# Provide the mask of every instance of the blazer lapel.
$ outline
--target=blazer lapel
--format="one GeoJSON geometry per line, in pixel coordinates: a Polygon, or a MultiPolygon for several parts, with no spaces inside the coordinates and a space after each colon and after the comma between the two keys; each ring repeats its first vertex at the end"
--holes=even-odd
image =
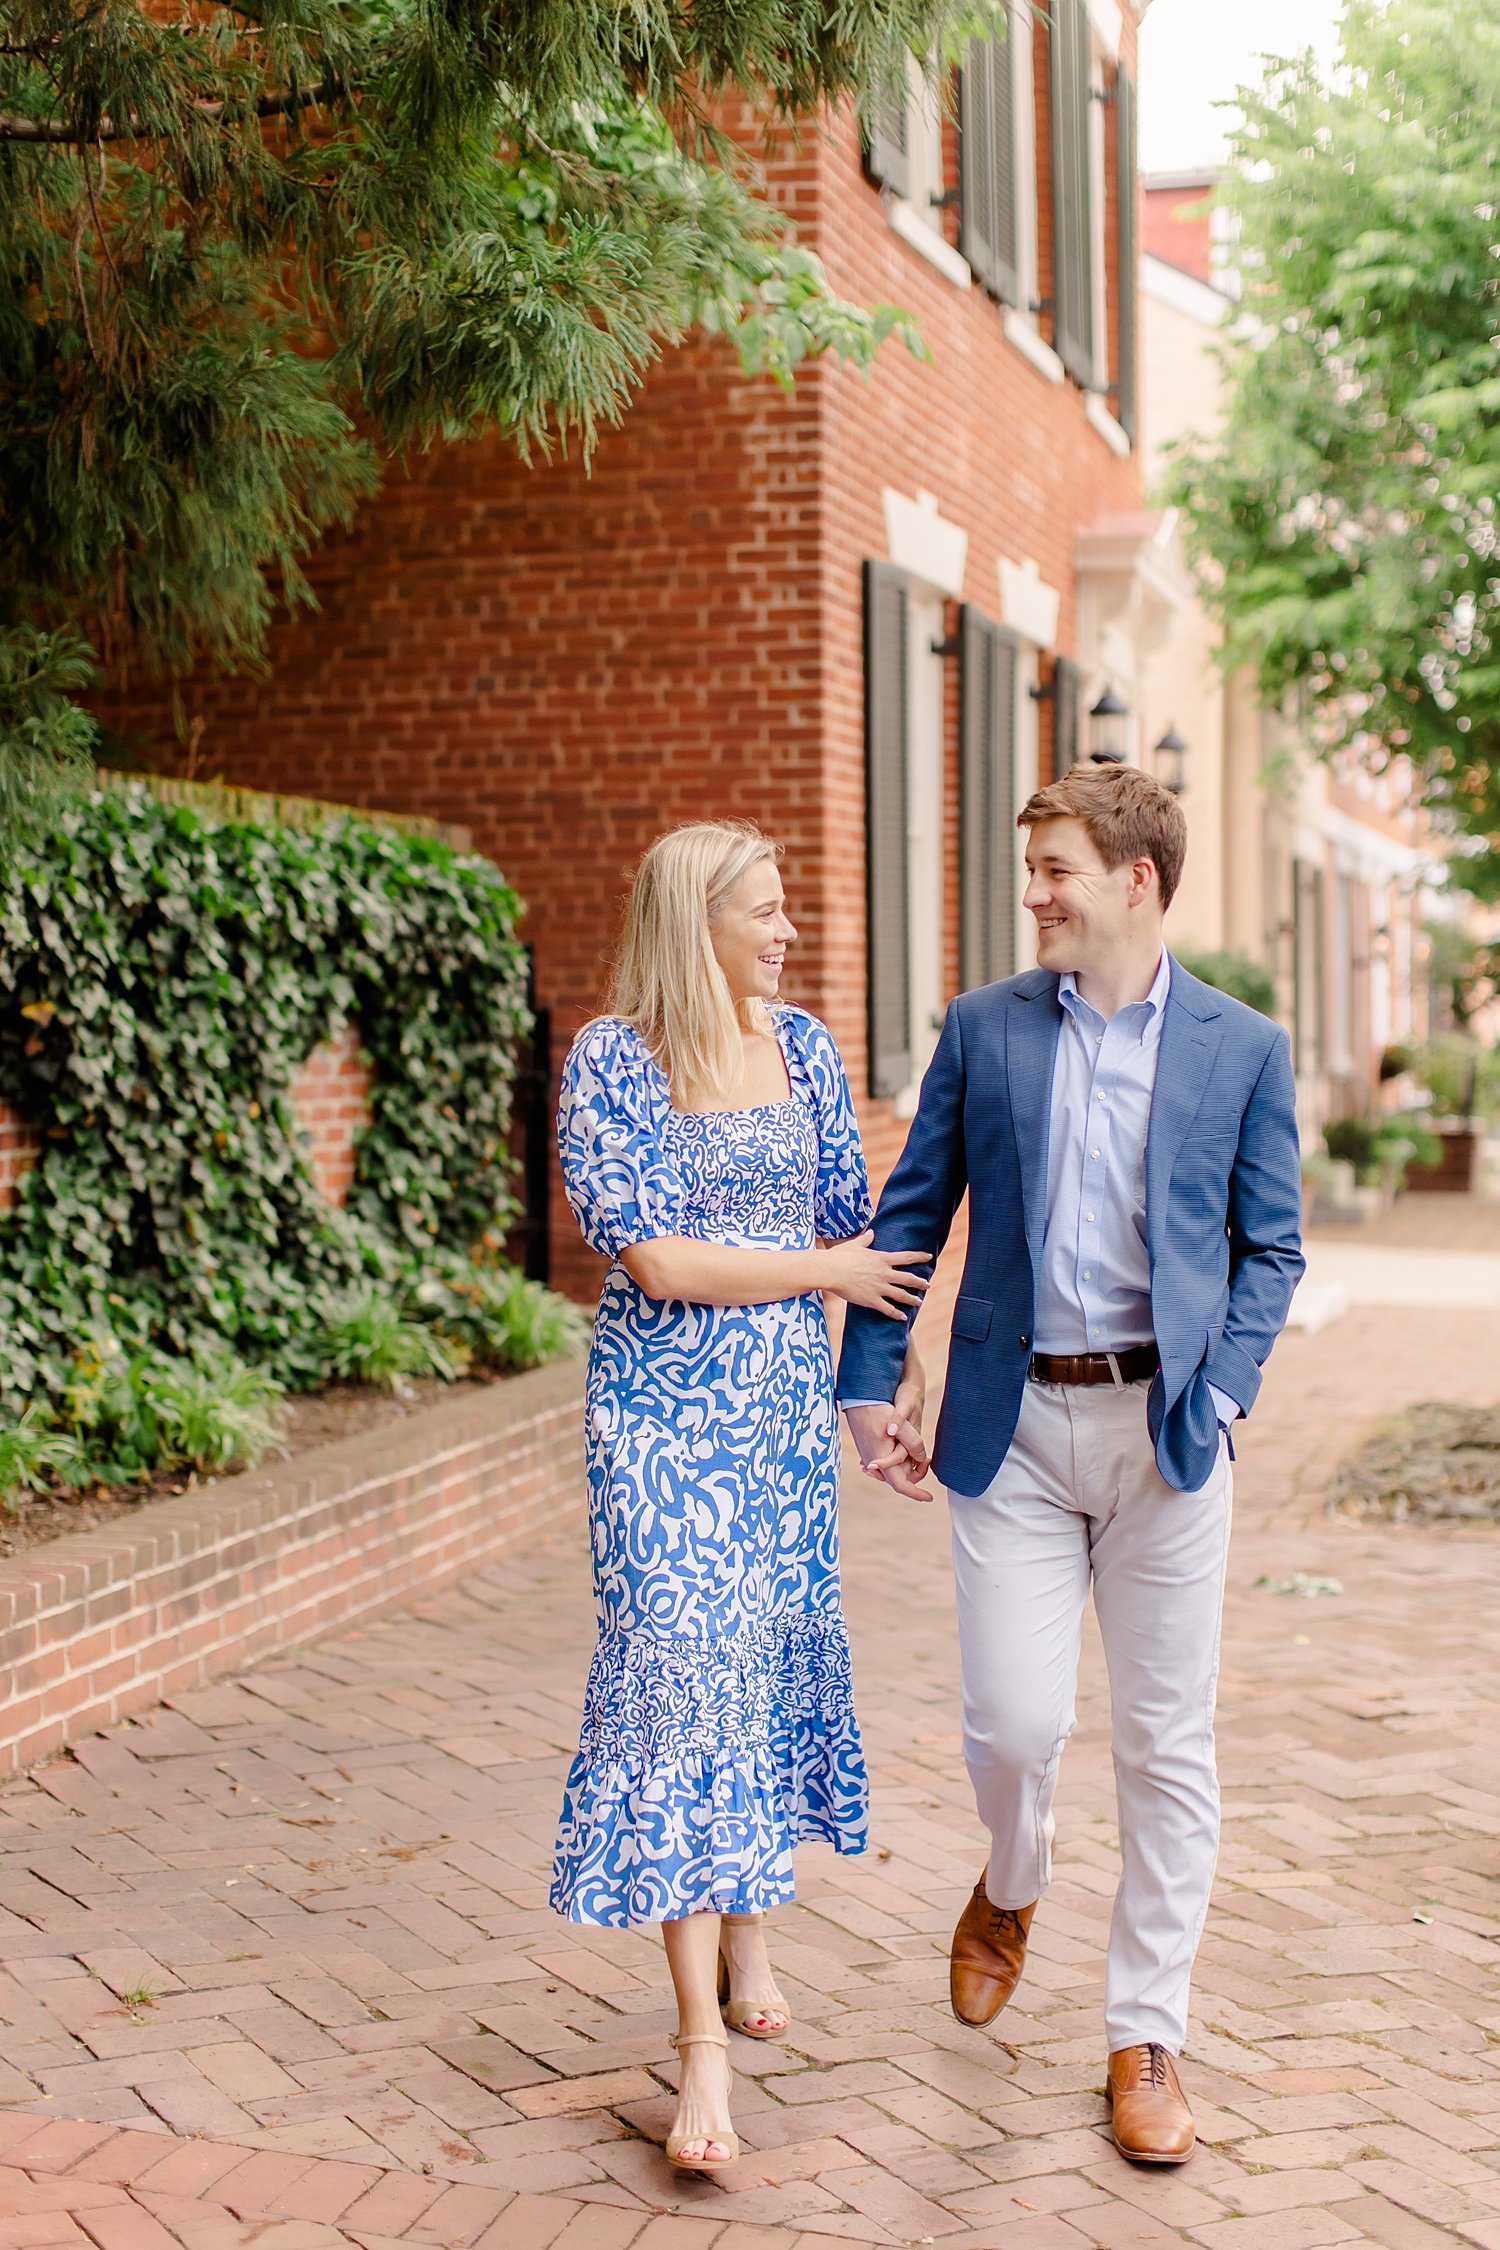
{"type": "Polygon", "coordinates": [[[1174,1163],[1205,1095],[1223,1034],[1222,1019],[1209,988],[1186,976],[1174,961],[1160,1044],[1146,1147],[1146,1210],[1148,1247],[1153,1269],[1162,1253],[1167,1229],[1170,1182],[1174,1163]]]}
{"type": "Polygon", "coordinates": [[[1036,971],[1013,986],[1007,1016],[1006,1074],[1020,1167],[1026,1236],[1033,1274],[1040,1270],[1046,1215],[1047,1170],[1052,1076],[1063,1013],[1057,998],[1058,980],[1048,972],[1036,971]]]}

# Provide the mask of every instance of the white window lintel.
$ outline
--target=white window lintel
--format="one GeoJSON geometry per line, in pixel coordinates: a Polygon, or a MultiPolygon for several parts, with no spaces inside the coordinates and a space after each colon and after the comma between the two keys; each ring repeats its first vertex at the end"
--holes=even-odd
{"type": "Polygon", "coordinates": [[[1042,579],[1037,563],[1029,556],[1018,565],[1001,558],[998,565],[1001,624],[1041,650],[1055,646],[1061,592],[1042,579]]]}
{"type": "Polygon", "coordinates": [[[956,598],[961,595],[967,556],[968,533],[961,527],[942,517],[934,494],[919,490],[914,500],[890,488],[882,489],[882,503],[890,561],[920,583],[944,595],[956,598]]]}

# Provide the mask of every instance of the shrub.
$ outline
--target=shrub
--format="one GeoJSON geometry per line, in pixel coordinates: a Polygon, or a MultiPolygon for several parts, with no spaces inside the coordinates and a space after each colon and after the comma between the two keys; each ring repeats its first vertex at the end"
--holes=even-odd
{"type": "Polygon", "coordinates": [[[374,1283],[334,1298],[329,1307],[322,1339],[322,1355],[329,1370],[343,1379],[378,1386],[401,1392],[410,1378],[428,1376],[454,1381],[468,1362],[462,1347],[442,1336],[435,1327],[407,1313],[394,1294],[374,1283]]]}
{"type": "Polygon", "coordinates": [[[1232,996],[1264,1015],[1275,1016],[1276,996],[1274,983],[1269,973],[1248,954],[1231,949],[1177,955],[1182,967],[1202,981],[1232,996]]]}
{"type": "Polygon", "coordinates": [[[44,1408],[35,1403],[27,1407],[13,1426],[0,1429],[0,1504],[12,1509],[22,1493],[46,1491],[53,1480],[83,1481],[83,1455],[75,1438],[54,1428],[44,1408]]]}
{"type": "Polygon", "coordinates": [[[585,1347],[588,1334],[587,1317],[568,1301],[509,1267],[493,1262],[449,1258],[436,1262],[413,1291],[414,1306],[436,1320],[444,1334],[460,1339],[475,1365],[501,1370],[532,1368],[558,1357],[575,1355],[585,1347]]]}
{"type": "Polygon", "coordinates": [[[272,1452],[284,1452],[277,1406],[286,1388],[264,1370],[247,1365],[222,1345],[199,1348],[189,1361],[156,1359],[147,1362],[141,1379],[160,1433],[160,1460],[163,1465],[186,1464],[201,1472],[221,1473],[237,1466],[252,1467],[272,1452]]]}
{"type": "Polygon", "coordinates": [[[1440,1035],[1420,1050],[1415,1060],[1415,1072],[1432,1096],[1434,1110],[1440,1115],[1456,1119],[1491,1119],[1500,1108],[1500,1051],[1483,1046],[1473,1035],[1456,1031],[1440,1035]]]}
{"type": "Polygon", "coordinates": [[[1324,1142],[1330,1157],[1351,1163],[1361,1184],[1387,1183],[1399,1187],[1411,1163],[1436,1164],[1441,1160],[1441,1145],[1427,1114],[1418,1110],[1384,1114],[1376,1113],[1334,1121],[1324,1128],[1324,1142]]]}
{"type": "MultiPolygon", "coordinates": [[[[299,828],[241,801],[179,802],[134,783],[94,791],[0,870],[0,1096],[46,1129],[42,1155],[0,1222],[0,1406],[14,1418],[32,1398],[62,1404],[80,1336],[107,1327],[127,1356],[146,1349],[186,1357],[219,1345],[297,1388],[325,1380],[324,1315],[331,1297],[372,1284],[403,1288],[436,1250],[464,1251],[512,1217],[506,1139],[516,1043],[527,1024],[517,898],[490,864],[435,838],[332,815],[299,828]],[[290,1099],[291,1079],[312,1050],[352,1017],[373,1065],[372,1112],[345,1210],[332,1209],[315,1190],[290,1099]]],[[[120,1444],[145,1456],[150,1437],[116,1416],[120,1444]]]]}

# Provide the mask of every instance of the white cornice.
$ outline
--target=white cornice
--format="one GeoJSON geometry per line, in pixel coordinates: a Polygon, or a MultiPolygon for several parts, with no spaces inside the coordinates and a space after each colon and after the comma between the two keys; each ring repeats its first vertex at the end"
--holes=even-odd
{"type": "Polygon", "coordinates": [[[1148,296],[1206,327],[1217,327],[1232,309],[1234,301],[1215,287],[1151,254],[1142,256],[1140,271],[1141,286],[1148,296]]]}

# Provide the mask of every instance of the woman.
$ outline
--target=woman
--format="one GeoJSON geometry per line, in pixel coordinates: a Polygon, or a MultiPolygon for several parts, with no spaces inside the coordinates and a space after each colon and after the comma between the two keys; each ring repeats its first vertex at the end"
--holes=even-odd
{"type": "MultiPolygon", "coordinates": [[[[688,2170],[717,2170],[735,2160],[724,2022],[756,2038],[784,2037],[790,2020],[768,1965],[761,1915],[793,1895],[792,1847],[814,1836],[847,1853],[865,1848],[867,1783],[854,1715],[837,1574],[837,1415],[823,1291],[902,1319],[924,1290],[920,1252],[878,1253],[869,1246],[870,1195],[849,1088],[834,1041],[818,1019],[775,1000],[793,927],[785,913],[777,847],[748,823],[685,825],[646,852],[631,893],[609,1015],[584,1028],[566,1062],[558,1130],[567,1195],[589,1243],[613,1259],[599,1304],[587,1382],[588,1467],[599,1641],[589,1676],[580,1749],[566,1784],[551,1902],[571,1920],[610,1927],[660,1920],[679,2011],[680,2099],[667,2156],[688,2170]]],[[[910,1359],[897,1413],[920,1410],[921,1373],[910,1359]]]]}

